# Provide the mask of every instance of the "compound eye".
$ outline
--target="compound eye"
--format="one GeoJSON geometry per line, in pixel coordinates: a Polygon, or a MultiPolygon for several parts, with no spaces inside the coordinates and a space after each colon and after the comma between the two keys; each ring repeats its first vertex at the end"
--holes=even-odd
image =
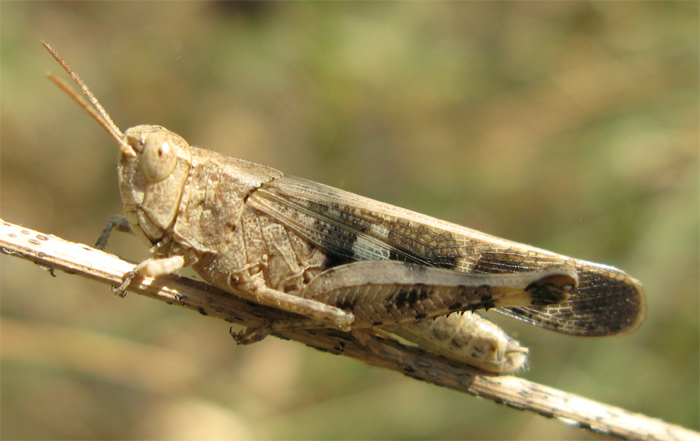
{"type": "Polygon", "coordinates": [[[142,168],[145,177],[152,182],[158,182],[168,177],[175,167],[178,158],[176,148],[171,143],[159,136],[150,136],[145,139],[141,160],[142,168]]]}

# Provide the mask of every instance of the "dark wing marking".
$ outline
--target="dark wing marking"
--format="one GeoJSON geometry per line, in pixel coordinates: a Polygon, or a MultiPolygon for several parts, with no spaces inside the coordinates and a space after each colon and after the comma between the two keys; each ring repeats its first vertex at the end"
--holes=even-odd
{"type": "MultiPolygon", "coordinates": [[[[568,301],[562,304],[550,306],[540,310],[529,307],[497,308],[496,311],[510,317],[562,333],[580,336],[604,336],[625,333],[636,329],[643,320],[646,314],[644,297],[639,282],[617,268],[571,259],[568,263],[577,269],[579,280],[579,288],[571,292],[568,301]]],[[[524,270],[526,266],[522,261],[522,257],[507,254],[489,253],[483,255],[474,271],[488,273],[507,273],[524,270]]]]}
{"type": "Polygon", "coordinates": [[[528,307],[498,308],[499,313],[562,333],[584,336],[598,336],[611,335],[632,331],[641,323],[645,314],[645,301],[639,282],[618,269],[572,258],[487,235],[483,233],[417,213],[310,181],[285,176],[254,192],[247,200],[248,205],[275,218],[324,251],[328,257],[327,268],[358,260],[396,260],[465,272],[488,273],[509,273],[529,271],[564,264],[573,266],[578,270],[579,288],[570,292],[570,299],[564,304],[538,309],[528,307]]]}
{"type": "Polygon", "coordinates": [[[330,267],[356,260],[395,260],[448,269],[454,269],[459,259],[464,257],[465,247],[455,239],[453,234],[396,216],[390,216],[374,213],[370,203],[360,207],[357,203],[371,201],[312,182],[290,177],[277,179],[266,188],[259,189],[247,199],[248,205],[277,219],[332,256],[330,267]]]}

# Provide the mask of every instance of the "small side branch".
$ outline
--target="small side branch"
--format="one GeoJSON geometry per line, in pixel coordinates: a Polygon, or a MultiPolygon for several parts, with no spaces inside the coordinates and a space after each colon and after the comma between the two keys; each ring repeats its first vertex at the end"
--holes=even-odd
{"type": "MultiPolygon", "coordinates": [[[[472,368],[445,359],[417,348],[404,346],[395,341],[378,339],[387,350],[376,353],[349,334],[329,329],[293,330],[276,333],[278,337],[296,341],[320,350],[357,359],[371,365],[393,370],[417,379],[491,400],[519,410],[526,410],[598,433],[628,439],[663,440],[700,440],[700,434],[659,420],[611,406],[515,377],[482,375],[472,368]]],[[[6,222],[0,219],[0,251],[4,254],[32,261],[53,271],[57,269],[115,286],[120,285],[123,274],[133,268],[133,264],[88,246],[67,241],[63,239],[6,222]]],[[[291,318],[289,314],[272,308],[263,307],[201,282],[173,275],[156,278],[136,278],[127,290],[150,298],[194,310],[207,315],[245,326],[258,326],[266,322],[291,318]]]]}

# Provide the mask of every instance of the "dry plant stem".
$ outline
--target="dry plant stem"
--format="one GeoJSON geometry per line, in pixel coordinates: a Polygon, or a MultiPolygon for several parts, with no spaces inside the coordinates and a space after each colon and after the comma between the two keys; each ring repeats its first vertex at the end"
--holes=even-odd
{"type": "MultiPolygon", "coordinates": [[[[447,360],[414,347],[407,347],[393,341],[383,340],[377,345],[366,345],[359,342],[350,334],[328,329],[279,331],[275,335],[281,338],[297,341],[320,350],[354,358],[374,366],[387,368],[424,381],[488,399],[515,409],[526,410],[598,433],[629,439],[668,440],[700,440],[700,434],[659,420],[593,401],[516,377],[480,375],[473,369],[447,360]],[[376,352],[368,347],[373,346],[387,349],[376,352]]],[[[51,270],[58,269],[115,286],[120,284],[124,273],[132,269],[133,264],[88,246],[67,241],[52,235],[38,232],[0,220],[0,250],[3,254],[24,258],[51,270]]],[[[263,307],[201,282],[176,276],[166,276],[157,278],[136,278],[128,290],[157,300],[195,310],[201,313],[245,326],[255,326],[266,322],[290,318],[290,314],[271,308],[263,307]]],[[[110,290],[104,290],[105,294],[111,295],[110,290]]]]}

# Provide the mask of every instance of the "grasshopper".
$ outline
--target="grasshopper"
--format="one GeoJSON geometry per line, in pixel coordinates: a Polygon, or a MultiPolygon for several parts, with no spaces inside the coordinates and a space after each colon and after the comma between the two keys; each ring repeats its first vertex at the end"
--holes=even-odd
{"type": "Polygon", "coordinates": [[[157,276],[172,273],[191,265],[207,282],[258,303],[296,314],[295,318],[245,330],[234,336],[240,344],[252,343],[282,329],[330,327],[351,332],[361,341],[370,341],[368,334],[397,336],[427,350],[493,374],[516,371],[526,363],[528,350],[491,322],[471,311],[494,308],[502,314],[562,333],[583,336],[603,336],[629,332],[641,324],[646,306],[640,283],[619,269],[572,258],[510,241],[304,179],[287,176],[273,168],[190,146],[182,137],[160,126],[140,125],[122,132],[80,77],[51,46],[42,43],[78,85],[88,100],[51,73],[49,77],[87,111],[116,141],[121,151],[118,168],[120,191],[126,217],[134,233],[151,248],[151,257],[135,266],[115,292],[122,295],[134,276],[157,276]]]}

